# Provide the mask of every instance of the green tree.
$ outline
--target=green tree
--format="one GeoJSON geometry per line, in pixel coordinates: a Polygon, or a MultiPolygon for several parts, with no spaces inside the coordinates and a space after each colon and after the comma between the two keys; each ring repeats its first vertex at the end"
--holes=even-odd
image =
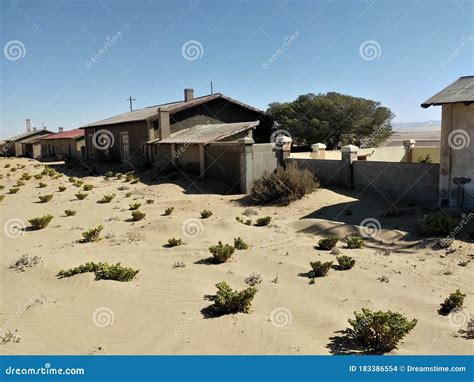
{"type": "Polygon", "coordinates": [[[354,97],[334,92],[330,92],[326,94],[312,94],[300,95],[295,101],[283,103],[271,103],[267,111],[274,119],[280,129],[287,130],[292,136],[294,143],[302,145],[309,145],[315,143],[325,143],[328,149],[336,149],[344,145],[353,144],[362,147],[372,147],[380,144],[392,135],[391,121],[394,115],[389,108],[384,107],[377,101],[354,97]]]}

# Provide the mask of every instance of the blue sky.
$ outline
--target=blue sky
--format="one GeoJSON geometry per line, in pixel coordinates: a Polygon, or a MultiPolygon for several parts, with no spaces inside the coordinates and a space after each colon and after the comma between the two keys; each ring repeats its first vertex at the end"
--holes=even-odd
{"type": "Polygon", "coordinates": [[[135,97],[134,107],[138,108],[181,99],[185,87],[195,88],[195,96],[209,94],[212,80],[215,90],[264,110],[270,102],[294,100],[299,94],[334,91],[377,100],[391,108],[399,122],[440,119],[440,108],[420,109],[420,103],[460,76],[474,74],[474,2],[458,0],[429,1],[335,0],[309,1],[229,1],[85,0],[73,1],[51,0],[33,1],[1,0],[1,43],[3,50],[1,61],[1,137],[24,131],[25,119],[30,117],[34,126],[75,128],[128,110],[127,96],[135,97]]]}

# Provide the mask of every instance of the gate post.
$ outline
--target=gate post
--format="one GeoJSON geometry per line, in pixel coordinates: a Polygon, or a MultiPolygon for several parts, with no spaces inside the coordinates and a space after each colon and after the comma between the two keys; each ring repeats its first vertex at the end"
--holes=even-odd
{"type": "Polygon", "coordinates": [[[342,186],[348,189],[353,189],[353,165],[352,167],[353,162],[357,160],[357,153],[359,149],[357,146],[352,145],[348,145],[341,148],[342,158],[341,178],[341,182],[342,186]]]}

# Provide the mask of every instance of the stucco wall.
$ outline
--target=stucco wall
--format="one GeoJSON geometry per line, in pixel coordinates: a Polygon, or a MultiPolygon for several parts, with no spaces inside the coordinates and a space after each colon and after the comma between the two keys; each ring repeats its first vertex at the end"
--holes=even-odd
{"type": "Polygon", "coordinates": [[[412,152],[411,153],[413,162],[417,162],[418,158],[424,158],[427,156],[425,155],[430,155],[432,159],[432,163],[440,163],[440,148],[438,147],[424,147],[422,146],[418,147],[416,146],[412,148],[412,152]]]}
{"type": "Polygon", "coordinates": [[[215,144],[210,144],[205,147],[205,169],[206,177],[218,180],[228,185],[229,185],[231,191],[236,192],[240,192],[241,169],[240,165],[241,161],[241,145],[234,143],[213,143],[215,144]]]}
{"type": "Polygon", "coordinates": [[[288,163],[295,163],[297,166],[311,170],[316,176],[317,179],[323,187],[333,186],[337,186],[341,185],[341,175],[342,163],[340,160],[320,159],[302,159],[290,158],[285,161],[288,163]]]}
{"type": "Polygon", "coordinates": [[[41,156],[46,157],[54,155],[62,155],[71,156],[77,159],[82,159],[81,149],[85,144],[84,138],[77,140],[64,138],[66,139],[42,140],[41,143],[41,156]]]}
{"type": "Polygon", "coordinates": [[[253,181],[259,178],[265,173],[271,173],[277,168],[278,164],[278,160],[276,154],[273,150],[273,144],[253,144],[252,160],[253,166],[252,175],[253,181]]]}

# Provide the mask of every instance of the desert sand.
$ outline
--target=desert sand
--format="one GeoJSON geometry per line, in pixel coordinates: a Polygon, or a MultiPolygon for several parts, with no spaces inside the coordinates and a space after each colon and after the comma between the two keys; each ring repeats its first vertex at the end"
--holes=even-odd
{"type": "Polygon", "coordinates": [[[68,181],[70,170],[54,167],[65,176],[58,179],[44,178],[47,188],[38,188],[39,181],[32,178],[15,194],[7,193],[24,171],[37,175],[42,169],[34,159],[0,159],[4,200],[0,203],[2,227],[0,269],[0,328],[16,330],[22,341],[0,345],[0,354],[331,354],[349,352],[338,339],[355,311],[363,308],[399,311],[419,323],[392,354],[470,354],[473,344],[458,332],[465,329],[469,312],[474,312],[472,259],[474,246],[471,242],[455,240],[452,253],[433,248],[433,241],[415,236],[417,218],[423,211],[416,206],[405,206],[408,212],[397,217],[384,218],[380,215],[389,207],[383,198],[325,189],[321,189],[287,207],[245,205],[242,195],[223,195],[211,190],[219,190],[219,184],[181,177],[173,182],[164,177],[151,184],[130,184],[114,179],[108,181],[102,176],[82,176],[81,180],[94,186],[87,199],[80,201],[73,195],[80,190],[68,181]],[[314,248],[318,240],[331,232],[341,236],[357,231],[361,220],[370,217],[380,220],[383,230],[362,249],[346,249],[341,241],[337,244],[343,253],[356,259],[356,267],[347,271],[331,270],[327,276],[309,283],[310,260],[336,261],[334,254],[314,248]],[[216,293],[215,283],[224,280],[237,290],[248,287],[244,280],[253,272],[262,276],[250,313],[205,318],[201,310],[212,303],[205,297],[216,293]],[[91,273],[60,279],[55,276],[58,272],[90,261],[115,263],[141,270],[132,282],[96,280],[91,273]],[[208,248],[219,240],[231,244],[238,235],[250,245],[250,249],[236,252],[229,262],[217,266],[200,261],[210,256],[208,248]],[[455,319],[437,314],[440,303],[459,287],[466,294],[464,316],[455,319]],[[40,256],[43,262],[22,272],[9,268],[21,255],[40,256]],[[244,212],[258,214],[249,218],[273,216],[268,227],[247,226],[236,221],[237,216],[245,218],[244,212]],[[54,215],[52,222],[44,230],[30,231],[27,220],[45,214],[54,215]],[[103,224],[102,240],[95,243],[81,243],[81,232],[103,224]],[[130,222],[129,203],[140,202],[147,218],[138,222],[130,222]],[[26,229],[19,232],[4,225],[13,218],[25,223],[26,229]],[[182,238],[186,245],[170,248],[164,247],[170,237],[182,238]],[[110,204],[98,204],[97,200],[110,192],[118,195],[110,204]],[[214,212],[210,218],[201,221],[199,212],[206,208],[214,212]],[[54,194],[49,203],[38,203],[38,195],[54,194]],[[13,167],[22,164],[27,166],[13,173],[4,165],[8,163],[13,167]],[[171,206],[176,208],[171,216],[163,216],[164,210],[171,206]],[[76,216],[65,217],[64,209],[77,210],[76,216]],[[173,268],[176,262],[185,262],[185,268],[173,268]],[[58,192],[58,185],[67,186],[66,192],[58,192]],[[154,199],[154,204],[146,204],[145,199],[154,199]],[[186,221],[187,235],[181,232],[186,221]],[[472,260],[466,267],[457,265],[472,260]],[[389,282],[379,281],[385,275],[389,282]],[[129,190],[117,190],[124,185],[129,190]]]}

